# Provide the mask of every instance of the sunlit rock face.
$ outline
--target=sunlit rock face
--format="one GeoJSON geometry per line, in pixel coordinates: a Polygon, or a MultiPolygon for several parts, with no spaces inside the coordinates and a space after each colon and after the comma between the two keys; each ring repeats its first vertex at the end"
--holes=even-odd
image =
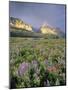
{"type": "Polygon", "coordinates": [[[21,20],[17,18],[10,17],[10,24],[9,24],[11,28],[13,28],[22,29],[23,31],[23,29],[29,31],[33,31],[32,28],[32,26],[28,24],[27,24],[21,20]]]}
{"type": "Polygon", "coordinates": [[[57,35],[57,32],[56,34],[55,29],[49,26],[44,24],[45,25],[42,25],[40,29],[41,31],[41,33],[46,34],[52,34],[57,35]]]}
{"type": "Polygon", "coordinates": [[[31,25],[26,24],[25,27],[26,30],[31,31],[32,31],[32,29],[31,25]]]}

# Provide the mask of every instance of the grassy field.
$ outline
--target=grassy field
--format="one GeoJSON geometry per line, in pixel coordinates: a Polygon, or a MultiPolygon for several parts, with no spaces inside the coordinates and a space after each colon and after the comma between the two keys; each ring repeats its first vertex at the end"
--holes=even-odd
{"type": "Polygon", "coordinates": [[[47,39],[39,38],[41,39],[31,38],[18,38],[10,37],[10,88],[19,88],[24,87],[22,88],[33,87],[43,87],[60,85],[64,85],[66,84],[66,80],[65,79],[66,73],[65,58],[66,58],[65,55],[65,39],[47,39]]]}

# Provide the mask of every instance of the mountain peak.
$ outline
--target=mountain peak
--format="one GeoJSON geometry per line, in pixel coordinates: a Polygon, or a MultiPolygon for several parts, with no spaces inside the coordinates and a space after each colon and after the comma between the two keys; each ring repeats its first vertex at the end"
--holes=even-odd
{"type": "Polygon", "coordinates": [[[41,29],[41,33],[46,34],[52,34],[57,35],[57,34],[55,30],[56,29],[47,24],[44,24],[42,25],[40,31],[41,29]]]}
{"type": "Polygon", "coordinates": [[[12,17],[10,17],[10,26],[11,28],[15,28],[19,30],[20,28],[22,30],[33,31],[32,28],[32,26],[26,23],[20,19],[12,17]]]}
{"type": "Polygon", "coordinates": [[[60,37],[65,37],[65,35],[60,28],[55,28],[50,25],[46,24],[43,24],[40,29],[40,32],[43,34],[48,35],[52,35],[60,37]]]}

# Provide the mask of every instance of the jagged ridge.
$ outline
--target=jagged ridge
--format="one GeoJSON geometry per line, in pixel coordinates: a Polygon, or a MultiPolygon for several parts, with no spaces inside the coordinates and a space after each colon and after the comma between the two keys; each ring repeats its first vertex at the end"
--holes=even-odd
{"type": "MultiPolygon", "coordinates": [[[[20,33],[18,34],[19,33],[15,33],[15,31],[18,32],[18,31],[22,31],[22,35],[23,33],[22,37],[23,35],[27,37],[28,36],[29,37],[31,37],[34,36],[32,37],[37,36],[35,37],[39,36],[37,37],[48,38],[56,38],[65,37],[65,34],[58,28],[54,28],[48,25],[45,25],[45,24],[41,26],[39,30],[32,30],[34,29],[31,25],[27,24],[23,21],[20,19],[12,17],[10,17],[10,24],[9,22],[10,27],[10,31],[14,31],[15,35],[19,35],[20,37],[20,33]],[[28,32],[27,33],[27,31],[28,31],[28,32]],[[32,32],[32,33],[31,34],[31,32],[32,32]]],[[[12,35],[13,35],[13,34],[12,33],[12,35]]]]}
{"type": "Polygon", "coordinates": [[[23,30],[32,31],[33,31],[32,28],[32,26],[28,24],[27,24],[20,19],[12,17],[10,17],[10,28],[14,28],[23,30]]]}

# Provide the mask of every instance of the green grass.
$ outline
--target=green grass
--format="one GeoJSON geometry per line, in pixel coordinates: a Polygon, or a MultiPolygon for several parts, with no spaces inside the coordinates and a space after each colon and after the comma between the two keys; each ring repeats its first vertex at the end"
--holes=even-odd
{"type": "MultiPolygon", "coordinates": [[[[64,74],[65,76],[65,69],[66,71],[65,62],[65,39],[47,39],[39,38],[41,39],[37,38],[39,39],[34,38],[36,39],[32,38],[18,38],[10,37],[10,77],[13,78],[14,82],[15,80],[15,88],[28,87],[46,86],[47,86],[49,85],[44,85],[44,82],[48,80],[49,80],[50,84],[49,84],[50,86],[59,85],[65,85],[65,83],[66,83],[64,78],[63,75],[64,74]],[[21,76],[23,77],[18,76],[18,73],[17,72],[19,67],[21,63],[26,62],[30,63],[30,65],[31,65],[31,62],[35,60],[38,61],[38,67],[37,65],[39,72],[40,75],[36,77],[38,77],[38,78],[37,80],[34,76],[34,74],[37,74],[37,72],[36,72],[29,71],[33,69],[31,68],[25,75],[27,76],[21,76]],[[54,66],[60,66],[58,67],[57,67],[57,71],[55,72],[51,72],[47,71],[49,66],[53,67],[52,66],[56,67],[54,66]],[[59,84],[55,84],[57,79],[59,79],[59,84]],[[48,77],[47,78],[45,73],[47,72],[48,72],[47,75],[48,73],[48,77]],[[32,76],[31,81],[29,77],[31,76],[31,78],[32,76]],[[45,63],[43,62],[47,62],[47,64],[45,63]],[[46,77],[47,79],[47,80],[45,79],[46,77]]],[[[31,67],[33,66],[31,66],[29,66],[31,67]]]]}

